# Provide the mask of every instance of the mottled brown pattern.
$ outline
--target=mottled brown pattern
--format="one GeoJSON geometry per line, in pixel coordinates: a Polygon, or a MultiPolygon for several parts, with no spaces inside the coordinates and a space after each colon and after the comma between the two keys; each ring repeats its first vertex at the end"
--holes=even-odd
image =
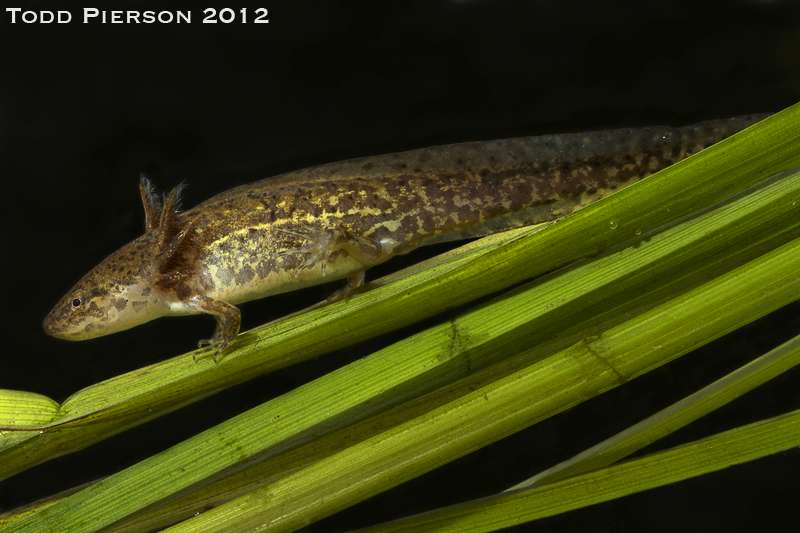
{"type": "Polygon", "coordinates": [[[112,298],[112,303],[114,306],[118,311],[122,311],[127,307],[128,301],[127,299],[123,298],[112,298]]]}
{"type": "Polygon", "coordinates": [[[118,331],[166,314],[211,313],[219,324],[213,340],[223,350],[238,332],[238,311],[233,304],[356,274],[363,269],[420,246],[441,241],[483,235],[508,228],[548,221],[568,214],[688,156],[766,117],[754,115],[678,128],[659,127],[544,136],[459,144],[346,161],[300,170],[231,189],[187,211],[179,212],[179,187],[166,196],[162,206],[146,179],[139,183],[149,229],[146,234],[116,252],[88,274],[61,301],[45,320],[45,331],[64,338],[81,339],[118,331]]]}
{"type": "Polygon", "coordinates": [[[45,320],[45,331],[54,331],[58,328],[76,328],[89,317],[101,321],[107,319],[106,305],[110,305],[122,312],[128,301],[115,295],[120,289],[148,276],[153,257],[152,249],[155,242],[154,232],[149,232],[128,244],[107,258],[87,275],[67,294],[61,300],[45,320]],[[82,299],[83,313],[71,312],[71,302],[77,298],[82,299]],[[105,300],[109,303],[102,306],[96,302],[105,300]]]}
{"type": "MultiPolygon", "coordinates": [[[[526,223],[544,222],[568,213],[702,149],[764,117],[750,116],[729,120],[712,121],[684,128],[657,127],[534,137],[452,145],[347,161],[306,169],[232,189],[213,198],[186,213],[188,219],[199,215],[202,232],[199,247],[201,254],[234,258],[238,253],[267,255],[284,246],[299,246],[286,237],[276,239],[268,228],[309,224],[325,228],[342,227],[356,234],[376,238],[391,237],[402,244],[393,253],[398,253],[432,241],[431,236],[448,234],[519,210],[535,208],[526,223]],[[570,206],[553,215],[546,207],[557,201],[570,206]],[[248,228],[249,239],[234,237],[241,228],[248,228]]],[[[237,272],[224,274],[225,284],[246,282],[256,276],[263,278],[270,268],[269,261],[260,260],[242,275],[237,272]]],[[[294,268],[299,261],[286,260],[286,268],[294,268]]],[[[236,261],[224,261],[235,266],[236,261]]]]}

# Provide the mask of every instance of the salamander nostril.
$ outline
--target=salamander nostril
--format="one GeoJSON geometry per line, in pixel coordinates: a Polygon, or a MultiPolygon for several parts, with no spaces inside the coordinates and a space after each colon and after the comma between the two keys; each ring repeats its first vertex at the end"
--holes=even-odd
{"type": "Polygon", "coordinates": [[[54,332],[55,321],[54,318],[54,313],[52,310],[45,318],[43,322],[43,328],[45,333],[52,336],[54,332]]]}

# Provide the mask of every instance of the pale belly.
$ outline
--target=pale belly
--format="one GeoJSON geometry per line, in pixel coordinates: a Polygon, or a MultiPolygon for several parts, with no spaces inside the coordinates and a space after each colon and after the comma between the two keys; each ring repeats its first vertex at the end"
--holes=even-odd
{"type": "Polygon", "coordinates": [[[298,271],[295,258],[279,258],[274,261],[274,268],[256,270],[258,261],[253,261],[249,264],[242,263],[233,268],[225,265],[204,264],[199,271],[197,293],[223,301],[232,305],[342,279],[365,269],[365,265],[342,252],[332,254],[327,262],[324,276],[322,272],[322,264],[316,264],[298,271]]]}

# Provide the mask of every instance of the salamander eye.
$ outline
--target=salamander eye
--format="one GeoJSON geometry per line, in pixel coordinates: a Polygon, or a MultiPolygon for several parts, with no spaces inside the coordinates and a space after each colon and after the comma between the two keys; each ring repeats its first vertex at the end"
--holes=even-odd
{"type": "Polygon", "coordinates": [[[79,297],[75,297],[71,302],[71,305],[72,309],[76,309],[80,308],[83,304],[83,300],[79,297]]]}

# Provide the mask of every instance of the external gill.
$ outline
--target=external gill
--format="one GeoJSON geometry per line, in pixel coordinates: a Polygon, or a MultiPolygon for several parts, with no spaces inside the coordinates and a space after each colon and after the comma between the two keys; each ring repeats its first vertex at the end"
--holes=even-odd
{"type": "Polygon", "coordinates": [[[161,290],[174,292],[180,299],[180,303],[190,311],[212,315],[216,319],[217,325],[212,338],[198,341],[198,348],[209,347],[194,354],[195,361],[198,353],[212,352],[213,361],[217,362],[217,356],[226,349],[238,334],[241,322],[241,314],[238,308],[223,301],[199,294],[192,295],[186,294],[192,290],[184,285],[196,272],[196,260],[199,250],[197,239],[197,227],[200,220],[199,215],[187,217],[180,212],[180,195],[185,185],[180,184],[164,197],[163,208],[160,204],[152,186],[145,176],[140,177],[140,187],[148,231],[153,228],[158,234],[156,245],[156,262],[159,270],[154,283],[161,290]]]}

